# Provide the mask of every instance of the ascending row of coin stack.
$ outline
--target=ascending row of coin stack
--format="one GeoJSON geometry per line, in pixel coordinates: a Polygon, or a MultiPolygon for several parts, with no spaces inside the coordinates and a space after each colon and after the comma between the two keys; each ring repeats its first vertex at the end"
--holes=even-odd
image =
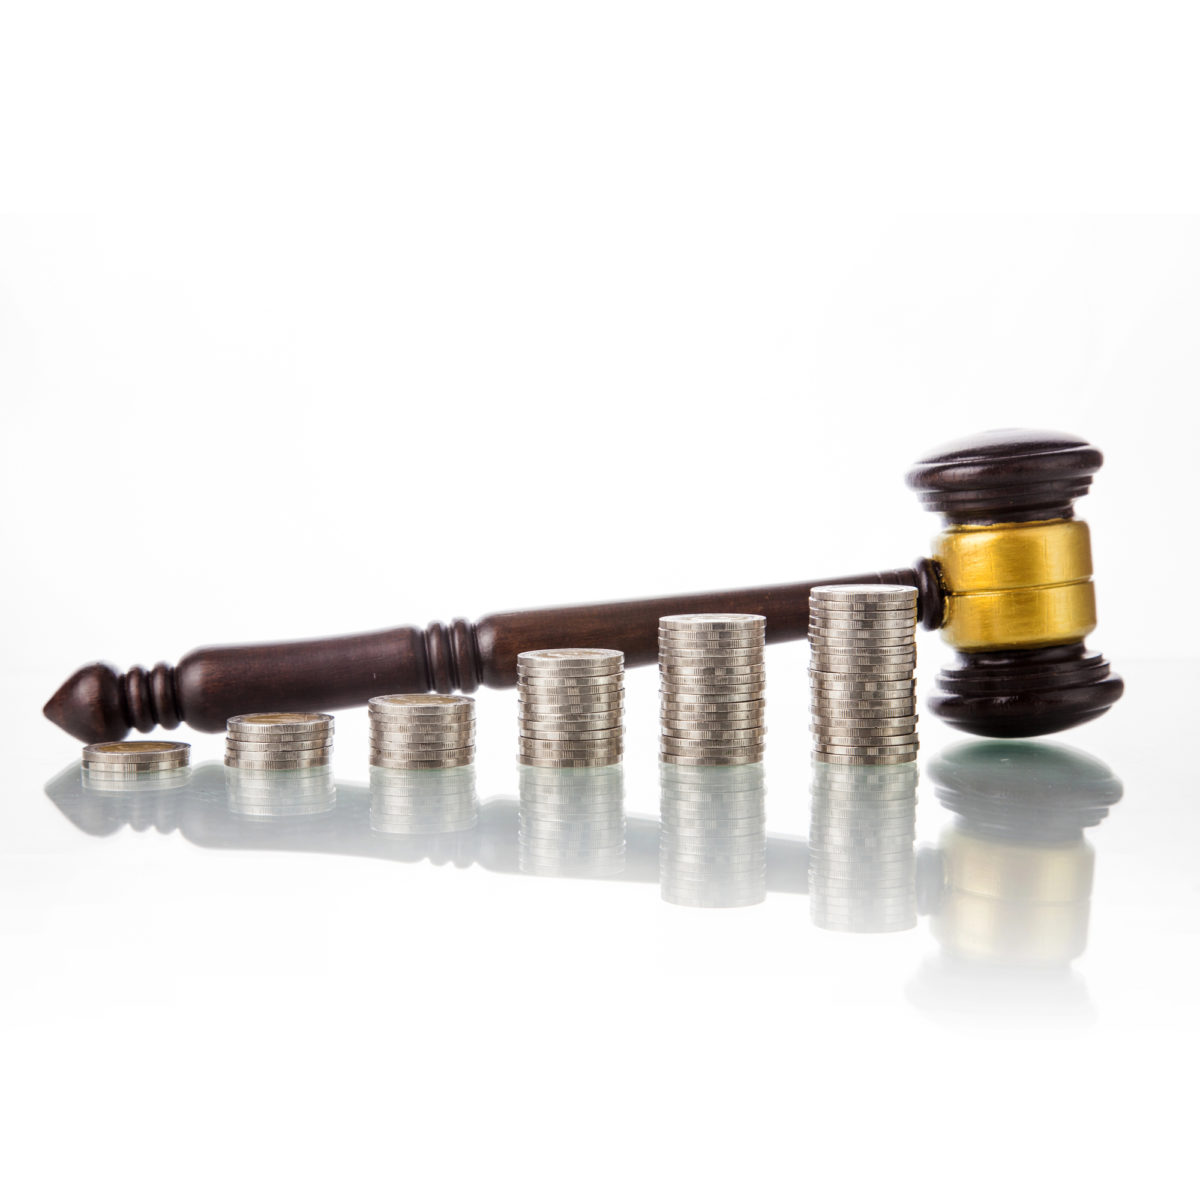
{"type": "Polygon", "coordinates": [[[228,718],[224,760],[226,765],[249,771],[297,770],[328,765],[332,753],[334,717],[323,713],[284,712],[248,714],[228,718]]]}
{"type": "Polygon", "coordinates": [[[661,761],[683,766],[731,766],[760,762],[763,756],[765,695],[765,617],[747,614],[688,614],[662,617],[659,626],[661,761]]]}
{"type": "Polygon", "coordinates": [[[915,686],[917,590],[913,587],[900,585],[829,585],[811,589],[809,626],[811,695],[811,726],[815,761],[843,765],[883,765],[907,763],[916,760],[918,745],[915,686]]]}
{"type": "Polygon", "coordinates": [[[518,762],[525,766],[571,768],[612,766],[620,762],[623,753],[624,657],[622,651],[594,648],[569,648],[530,651],[518,654],[519,743],[518,762]]]}
{"type": "Polygon", "coordinates": [[[421,770],[463,767],[473,763],[475,755],[475,702],[471,697],[434,695],[394,694],[375,697],[368,701],[370,763],[371,767],[421,770]]]}

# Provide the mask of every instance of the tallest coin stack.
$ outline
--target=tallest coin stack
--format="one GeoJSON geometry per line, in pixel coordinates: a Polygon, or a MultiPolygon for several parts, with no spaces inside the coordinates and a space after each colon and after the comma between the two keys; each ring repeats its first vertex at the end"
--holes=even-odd
{"type": "Polygon", "coordinates": [[[843,765],[893,765],[916,761],[918,744],[915,687],[917,591],[908,585],[830,585],[813,588],[810,594],[810,674],[812,685],[811,714],[815,761],[843,765]]]}

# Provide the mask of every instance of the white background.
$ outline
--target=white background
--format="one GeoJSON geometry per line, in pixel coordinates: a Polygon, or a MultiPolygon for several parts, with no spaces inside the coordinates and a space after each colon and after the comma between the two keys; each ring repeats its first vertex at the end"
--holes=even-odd
{"type": "MultiPolygon", "coordinates": [[[[1154,846],[1174,855],[1160,965],[1197,934],[1196,889],[1173,822],[1195,783],[1150,753],[1191,739],[1194,641],[1176,599],[1197,589],[1190,525],[1200,380],[1200,189],[1194,27],[1188,5],[337,4],[82,5],[9,3],[0,16],[0,367],[5,713],[19,767],[4,814],[9,985],[0,986],[6,1128],[20,1128],[10,1194],[124,1180],[124,1195],[186,1193],[198,1171],[227,1190],[587,1192],[826,1186],[865,1170],[901,1190],[974,1169],[987,1190],[987,1145],[1028,1147],[1038,1182],[1080,1170],[1078,1138],[1129,1113],[1169,1129],[1173,1094],[1137,1054],[1165,982],[1121,983],[1120,959],[1148,937],[1136,890],[1109,896],[1113,1028],[1019,1052],[917,1032],[897,999],[876,996],[881,959],[789,946],[790,917],[656,911],[625,889],[555,891],[478,876],[217,856],[125,839],[116,860],[64,824],[40,788],[76,751],[38,712],[60,680],[89,658],[148,665],[206,642],[314,636],[533,605],[754,584],[908,565],[937,527],[902,484],[907,465],[938,442],[1002,424],[1067,429],[1100,444],[1108,460],[1078,512],[1093,526],[1101,623],[1093,642],[1141,685],[1106,723],[1063,739],[1099,752],[1142,793],[1144,841],[1103,828],[1135,879],[1155,878],[1154,846]],[[1062,1114],[1027,1096],[1030,1080],[1066,1081],[1062,1114]],[[996,1128],[1030,1102],[1046,1121],[996,1128]]],[[[481,796],[513,792],[511,695],[481,711],[481,796]]],[[[804,833],[803,725],[775,752],[798,781],[770,787],[778,825],[804,833]]],[[[630,757],[654,765],[653,679],[631,684],[630,757]]],[[[1134,1133],[1087,1162],[1102,1188],[1134,1170],[1134,1133]]],[[[339,775],[362,779],[359,715],[341,719],[339,775]]],[[[1166,1023],[1157,1053],[1195,1052],[1194,1025],[1166,1023]]],[[[780,689],[802,686],[801,650],[771,658],[780,689]]],[[[1181,1006],[1197,982],[1185,962],[1170,979],[1181,1006]]],[[[944,655],[926,638],[923,672],[944,655]]]]}

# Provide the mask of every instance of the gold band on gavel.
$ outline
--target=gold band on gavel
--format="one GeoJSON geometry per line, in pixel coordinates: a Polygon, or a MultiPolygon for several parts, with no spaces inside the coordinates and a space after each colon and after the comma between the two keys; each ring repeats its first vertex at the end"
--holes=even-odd
{"type": "Polygon", "coordinates": [[[936,538],[933,553],[946,592],[943,635],[956,650],[973,651],[1061,645],[1081,640],[1096,627],[1096,613],[1089,531],[1085,522],[1074,520],[948,527],[936,538]]]}

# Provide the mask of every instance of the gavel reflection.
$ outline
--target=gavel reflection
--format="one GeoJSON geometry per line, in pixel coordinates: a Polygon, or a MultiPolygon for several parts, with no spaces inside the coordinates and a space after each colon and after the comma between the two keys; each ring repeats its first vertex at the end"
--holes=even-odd
{"type": "MultiPolygon", "coordinates": [[[[918,588],[920,617],[926,629],[939,629],[960,655],[955,666],[941,673],[929,703],[933,712],[963,731],[995,737],[1031,737],[1063,730],[1102,714],[1121,696],[1123,685],[1100,654],[1088,653],[1083,640],[1097,625],[1088,526],[1074,518],[1073,501],[1084,495],[1103,460],[1100,450],[1068,434],[1003,429],[940,447],[915,465],[906,478],[928,510],[941,513],[947,522],[930,556],[912,567],[820,581],[824,583],[900,583],[918,588]]],[[[265,711],[326,710],[362,705],[374,695],[515,686],[517,656],[521,651],[568,646],[622,649],[629,667],[655,662],[659,618],[677,612],[739,612],[765,615],[768,643],[806,637],[809,593],[816,583],[789,584],[496,614],[474,623],[464,620],[314,641],[204,648],[187,654],[176,666],[134,667],[122,675],[106,663],[90,663],[71,676],[45,705],[44,715],[78,739],[94,743],[184,722],[201,731],[219,731],[232,714],[265,711]]]]}
{"type": "Polygon", "coordinates": [[[928,913],[934,937],[950,957],[967,962],[1064,964],[1083,952],[1090,904],[1092,853],[1083,836],[1121,795],[1121,784],[1100,761],[1062,747],[1020,742],[955,746],[927,768],[942,803],[957,816],[936,847],[916,848],[916,768],[823,767],[813,773],[810,839],[767,834],[763,767],[662,769],[659,818],[626,814],[622,767],[576,771],[524,768],[518,797],[477,802],[473,767],[425,773],[373,770],[369,786],[335,782],[330,770],[251,774],[212,764],[135,782],[90,780],[73,764],[46,785],[47,795],[78,828],[97,837],[126,828],[183,834],[191,843],[212,848],[296,851],[469,866],[505,873],[659,884],[663,899],[680,905],[729,907],[759,904],[771,893],[809,893],[812,922],[824,929],[852,933],[897,933],[928,913]]]}

